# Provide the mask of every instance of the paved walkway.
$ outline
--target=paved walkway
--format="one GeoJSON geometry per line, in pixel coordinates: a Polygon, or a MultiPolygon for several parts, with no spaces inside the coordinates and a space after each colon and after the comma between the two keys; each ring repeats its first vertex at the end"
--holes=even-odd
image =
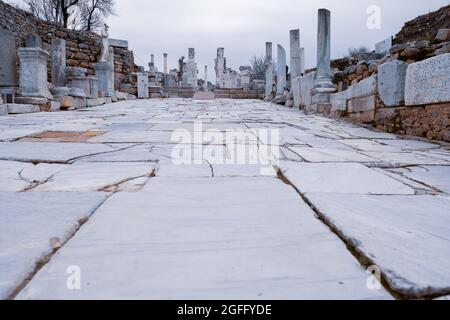
{"type": "Polygon", "coordinates": [[[409,140],[336,120],[310,115],[259,101],[223,100],[209,102],[169,99],[164,100],[130,101],[75,112],[43,113],[0,117],[0,298],[37,299],[214,299],[389,299],[401,297],[439,298],[450,294],[450,152],[448,147],[416,140],[409,140]],[[378,290],[367,271],[368,267],[376,272],[381,269],[385,287],[378,290]]]}

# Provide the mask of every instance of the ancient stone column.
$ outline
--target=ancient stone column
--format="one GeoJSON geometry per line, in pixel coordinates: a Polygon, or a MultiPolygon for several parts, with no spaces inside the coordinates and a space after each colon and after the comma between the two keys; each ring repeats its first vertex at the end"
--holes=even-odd
{"type": "Polygon", "coordinates": [[[224,56],[224,48],[218,48],[217,51],[217,56],[215,60],[216,83],[217,88],[223,88],[224,86],[224,74],[226,67],[226,59],[224,56]]]}
{"type": "Polygon", "coordinates": [[[286,87],[286,52],[284,48],[280,45],[278,45],[277,50],[277,93],[276,91],[277,96],[282,95],[283,95],[286,87]]]}
{"type": "Polygon", "coordinates": [[[168,73],[168,55],[169,54],[165,53],[163,55],[164,60],[164,64],[163,69],[164,75],[167,75],[168,73]]]}
{"type": "Polygon", "coordinates": [[[204,70],[204,83],[203,87],[204,91],[208,91],[208,69],[207,65],[205,65],[204,70]]]}
{"type": "Polygon", "coordinates": [[[115,97],[115,66],[114,49],[113,47],[109,47],[109,55],[108,62],[110,65],[110,70],[113,70],[108,73],[108,74],[110,78],[109,84],[110,86],[110,92],[112,97],[115,97]]]}
{"type": "Polygon", "coordinates": [[[1,29],[0,30],[0,88],[17,87],[18,85],[18,80],[16,66],[16,47],[15,36],[11,32],[1,29]]]}
{"type": "Polygon", "coordinates": [[[314,86],[313,94],[335,92],[335,87],[332,82],[332,78],[330,61],[331,47],[331,40],[330,25],[331,21],[330,16],[330,11],[323,9],[319,9],[318,14],[318,23],[317,46],[317,71],[314,86]]]}
{"type": "Polygon", "coordinates": [[[54,38],[51,45],[51,83],[53,84],[52,93],[56,95],[68,95],[68,89],[66,86],[66,41],[62,39],[54,38]]]}
{"type": "Polygon", "coordinates": [[[193,48],[189,48],[188,55],[188,72],[189,86],[194,87],[192,88],[197,88],[197,76],[198,72],[197,65],[195,62],[195,49],[193,48]]]}
{"type": "Polygon", "coordinates": [[[265,76],[266,80],[265,95],[266,99],[270,99],[269,100],[273,98],[273,92],[272,94],[273,88],[273,68],[272,47],[272,42],[266,42],[266,69],[265,76]]]}
{"type": "Polygon", "coordinates": [[[300,67],[301,73],[301,75],[304,75],[305,73],[305,48],[302,47],[301,49],[300,58],[301,64],[300,62],[301,69],[300,67]]]}
{"type": "Polygon", "coordinates": [[[298,78],[301,74],[301,56],[300,37],[300,33],[299,29],[295,29],[297,30],[291,30],[290,33],[290,63],[291,79],[298,78]]]}
{"type": "Polygon", "coordinates": [[[22,97],[32,97],[52,99],[53,97],[48,89],[47,66],[49,57],[49,53],[41,48],[19,48],[20,68],[20,87],[19,92],[22,97]]]}

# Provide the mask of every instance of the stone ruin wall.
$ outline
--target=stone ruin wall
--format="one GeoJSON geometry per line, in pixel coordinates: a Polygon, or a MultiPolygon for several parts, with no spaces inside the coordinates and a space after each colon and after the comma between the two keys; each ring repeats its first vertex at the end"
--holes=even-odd
{"type": "MultiPolygon", "coordinates": [[[[372,124],[379,129],[392,133],[411,135],[437,140],[450,142],[450,84],[442,78],[439,69],[443,67],[450,71],[449,57],[450,53],[450,33],[444,33],[438,34],[438,30],[450,28],[450,6],[446,6],[437,11],[417,18],[406,24],[393,40],[393,45],[387,54],[366,53],[361,56],[347,57],[331,61],[331,66],[335,70],[333,82],[338,88],[338,92],[331,95],[331,105],[318,110],[311,110],[345,118],[358,123],[372,124]],[[403,101],[386,106],[381,96],[384,89],[379,86],[379,77],[385,82],[386,78],[379,74],[379,66],[393,62],[403,64],[405,68],[427,61],[434,61],[442,65],[434,67],[423,67],[421,71],[429,75],[428,84],[434,81],[443,82],[443,88],[435,88],[446,92],[440,94],[432,92],[432,86],[426,86],[427,81],[423,81],[423,74],[415,73],[409,73],[411,78],[415,77],[414,81],[425,83],[424,87],[408,86],[405,81],[406,70],[393,76],[394,80],[392,84],[407,86],[401,94],[411,95],[411,91],[416,91],[415,95],[424,97],[429,96],[428,100],[415,99],[417,103],[412,98],[407,104],[403,101]],[[431,26],[430,28],[423,27],[424,25],[431,26]],[[419,31],[426,31],[423,35],[419,31]],[[433,81],[433,72],[435,77],[433,81]]],[[[312,98],[307,92],[313,85],[315,69],[309,69],[304,76],[294,80],[294,106],[308,109],[312,104],[312,98]]]]}
{"type": "MultiPolygon", "coordinates": [[[[0,27],[13,33],[16,37],[16,48],[25,47],[25,39],[28,35],[32,34],[40,36],[45,46],[50,45],[52,36],[66,40],[66,62],[68,67],[81,67],[88,69],[88,75],[95,75],[93,64],[97,62],[101,51],[101,40],[100,36],[94,33],[86,32],[82,32],[66,29],[56,24],[40,20],[36,18],[31,14],[0,1],[0,27]]],[[[114,47],[115,61],[115,82],[116,90],[133,94],[137,92],[136,85],[132,78],[132,74],[136,71],[133,52],[124,47],[114,47]]],[[[48,78],[51,82],[50,62],[48,66],[49,71],[48,78]]],[[[17,69],[19,74],[19,59],[17,59],[17,69]]]]}

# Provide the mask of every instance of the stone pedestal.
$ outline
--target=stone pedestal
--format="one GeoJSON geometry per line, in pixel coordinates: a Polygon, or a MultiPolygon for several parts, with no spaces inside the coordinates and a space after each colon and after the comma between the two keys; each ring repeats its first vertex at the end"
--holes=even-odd
{"type": "Polygon", "coordinates": [[[66,70],[66,77],[69,89],[70,89],[69,94],[70,96],[75,97],[84,98],[88,97],[90,90],[90,81],[86,74],[88,69],[82,68],[67,67],[66,70]]]}
{"type": "Polygon", "coordinates": [[[0,88],[10,88],[18,87],[18,80],[16,66],[16,44],[14,35],[8,31],[1,29],[0,32],[0,88]]]}
{"type": "Polygon", "coordinates": [[[114,84],[113,83],[114,72],[113,68],[111,64],[107,62],[99,62],[94,64],[94,67],[98,81],[98,88],[100,97],[115,97],[115,93],[113,89],[114,84]]]}
{"type": "Polygon", "coordinates": [[[285,90],[286,86],[286,53],[284,48],[280,45],[278,45],[277,50],[277,90],[276,92],[277,96],[282,95],[284,95],[285,90]]]}
{"type": "Polygon", "coordinates": [[[320,9],[318,13],[318,30],[317,57],[317,71],[312,95],[319,94],[325,94],[332,93],[336,91],[336,86],[332,82],[332,73],[330,61],[331,47],[330,27],[331,19],[330,11],[324,9],[320,9]]]}
{"type": "Polygon", "coordinates": [[[20,85],[19,94],[24,97],[39,97],[52,99],[53,97],[48,89],[47,72],[47,65],[49,57],[49,53],[39,48],[19,48],[20,70],[20,85]]]}
{"type": "Polygon", "coordinates": [[[137,73],[137,80],[138,98],[144,99],[148,99],[149,97],[149,78],[147,73],[137,73]]]}
{"type": "Polygon", "coordinates": [[[273,99],[273,68],[272,47],[272,43],[267,41],[266,46],[266,55],[265,60],[266,64],[265,79],[266,77],[265,84],[265,97],[268,101],[269,100],[273,99]]]}
{"type": "Polygon", "coordinates": [[[297,28],[296,30],[291,30],[290,33],[290,65],[291,79],[298,78],[301,74],[301,57],[300,36],[300,32],[297,28]]]}

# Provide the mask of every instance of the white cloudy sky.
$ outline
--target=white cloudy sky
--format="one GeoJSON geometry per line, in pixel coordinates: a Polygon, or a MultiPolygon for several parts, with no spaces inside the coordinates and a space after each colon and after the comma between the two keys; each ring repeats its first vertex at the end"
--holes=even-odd
{"type": "Polygon", "coordinates": [[[397,33],[406,21],[449,4],[450,0],[272,0],[116,0],[117,4],[116,11],[117,15],[109,18],[107,22],[110,26],[111,37],[129,40],[130,49],[134,51],[137,64],[147,66],[151,53],[155,54],[157,66],[162,70],[162,54],[167,51],[169,58],[169,68],[177,68],[177,60],[182,55],[187,56],[188,47],[195,47],[200,71],[206,63],[212,72],[217,47],[224,47],[229,66],[236,69],[241,65],[247,64],[252,56],[265,54],[265,41],[271,41],[275,44],[281,44],[289,50],[289,30],[296,28],[301,29],[301,41],[306,50],[306,67],[315,66],[317,15],[317,8],[328,8],[332,13],[332,57],[340,57],[347,52],[349,47],[364,45],[370,48],[377,42],[397,33]],[[366,9],[372,5],[378,5],[381,9],[381,30],[369,30],[366,25],[367,17],[366,9]]]}

